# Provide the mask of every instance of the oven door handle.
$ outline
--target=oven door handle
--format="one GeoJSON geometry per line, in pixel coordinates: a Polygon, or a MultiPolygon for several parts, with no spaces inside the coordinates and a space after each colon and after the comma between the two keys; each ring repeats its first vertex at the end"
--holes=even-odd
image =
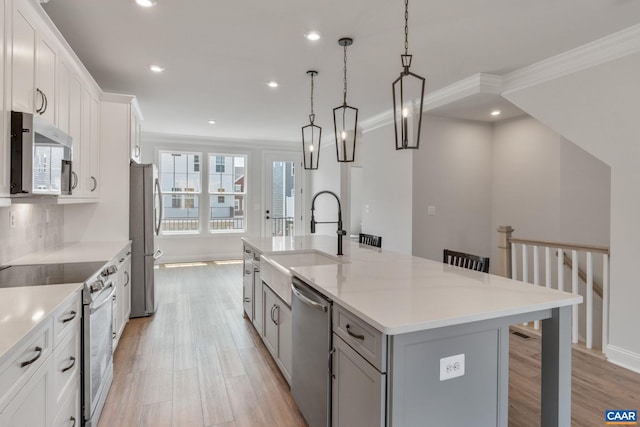
{"type": "MultiPolygon", "coordinates": [[[[99,304],[90,308],[90,314],[93,314],[98,310],[104,305],[112,301],[112,298],[116,291],[114,287],[111,293],[110,293],[108,297],[106,297],[104,301],[103,301],[99,304]]],[[[110,284],[111,287],[113,287],[113,284],[110,284]]]]}

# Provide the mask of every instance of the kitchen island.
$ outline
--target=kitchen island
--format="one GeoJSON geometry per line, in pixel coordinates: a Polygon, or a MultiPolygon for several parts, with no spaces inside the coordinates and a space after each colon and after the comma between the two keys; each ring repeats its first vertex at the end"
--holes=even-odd
{"type": "MultiPolygon", "coordinates": [[[[582,297],[483,273],[471,271],[416,257],[364,247],[352,242],[346,244],[343,257],[335,257],[335,238],[319,236],[246,238],[243,242],[268,261],[270,253],[316,252],[334,256],[339,262],[327,265],[291,266],[290,273],[333,302],[333,332],[338,354],[343,348],[342,357],[334,354],[333,423],[337,427],[356,413],[380,413],[375,425],[389,426],[448,425],[508,426],[508,354],[509,326],[527,321],[542,320],[542,426],[569,426],[571,402],[571,305],[582,302],[582,297]],[[370,369],[362,385],[373,384],[381,395],[368,401],[353,396],[375,396],[372,390],[354,389],[341,393],[340,385],[347,387],[355,381],[356,375],[347,383],[340,378],[370,369]],[[334,371],[350,365],[360,367],[351,373],[334,371]]],[[[284,301],[291,300],[290,290],[278,289],[284,301]]]]}

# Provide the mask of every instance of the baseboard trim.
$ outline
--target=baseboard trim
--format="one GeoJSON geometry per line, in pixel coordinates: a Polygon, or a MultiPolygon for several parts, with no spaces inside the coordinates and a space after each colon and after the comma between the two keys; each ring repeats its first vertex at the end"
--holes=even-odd
{"type": "Polygon", "coordinates": [[[633,371],[640,374],[640,354],[635,353],[619,347],[608,344],[606,353],[607,359],[610,362],[614,364],[633,371]]]}

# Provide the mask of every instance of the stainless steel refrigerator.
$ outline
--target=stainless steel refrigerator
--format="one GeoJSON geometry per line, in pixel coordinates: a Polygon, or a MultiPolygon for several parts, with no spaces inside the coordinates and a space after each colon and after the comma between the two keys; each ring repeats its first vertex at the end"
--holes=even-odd
{"type": "Polygon", "coordinates": [[[156,312],[158,304],[155,290],[154,273],[154,264],[162,256],[162,252],[159,248],[157,239],[162,221],[162,199],[157,168],[154,164],[138,164],[132,162],[130,168],[130,218],[129,227],[132,244],[131,299],[131,317],[138,317],[149,316],[156,312]]]}

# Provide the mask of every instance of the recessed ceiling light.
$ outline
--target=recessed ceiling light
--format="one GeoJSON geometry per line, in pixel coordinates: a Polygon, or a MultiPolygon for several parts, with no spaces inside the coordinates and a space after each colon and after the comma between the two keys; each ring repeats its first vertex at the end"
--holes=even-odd
{"type": "Polygon", "coordinates": [[[494,116],[498,116],[502,113],[501,112],[500,110],[495,110],[490,113],[490,115],[496,117],[494,116]]]}
{"type": "Polygon", "coordinates": [[[158,65],[150,65],[149,68],[152,72],[159,73],[163,72],[165,69],[165,68],[158,65]]]}
{"type": "Polygon", "coordinates": [[[149,8],[157,5],[157,1],[155,0],[135,0],[138,5],[142,7],[149,8]]]}
{"type": "Polygon", "coordinates": [[[311,41],[316,41],[320,39],[320,37],[319,33],[313,31],[306,34],[305,35],[306,38],[311,41]]]}
{"type": "Polygon", "coordinates": [[[212,125],[217,123],[216,122],[215,120],[214,120],[208,120],[208,123],[212,125]]]}
{"type": "Polygon", "coordinates": [[[275,81],[267,81],[266,84],[271,88],[275,88],[279,86],[277,82],[275,81]]]}

